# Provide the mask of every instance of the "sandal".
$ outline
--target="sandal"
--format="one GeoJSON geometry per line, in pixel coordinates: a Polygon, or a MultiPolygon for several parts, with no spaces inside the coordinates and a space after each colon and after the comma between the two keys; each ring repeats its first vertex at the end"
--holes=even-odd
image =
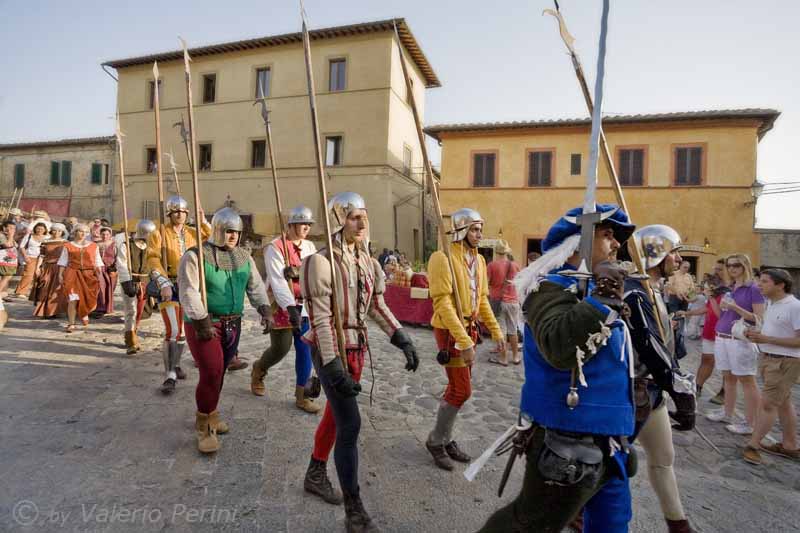
{"type": "Polygon", "coordinates": [[[505,367],[509,366],[507,362],[500,361],[498,358],[494,357],[490,357],[488,360],[489,363],[494,364],[505,367]]]}
{"type": "Polygon", "coordinates": [[[511,362],[515,365],[519,365],[521,362],[521,358],[519,359],[514,360],[511,362]]]}
{"type": "Polygon", "coordinates": [[[84,327],[88,327],[89,325],[89,318],[87,317],[85,317],[81,319],[81,322],[84,327]]]}
{"type": "Polygon", "coordinates": [[[68,324],[65,328],[65,333],[70,333],[74,332],[75,328],[75,325],[73,324],[68,324]]]}

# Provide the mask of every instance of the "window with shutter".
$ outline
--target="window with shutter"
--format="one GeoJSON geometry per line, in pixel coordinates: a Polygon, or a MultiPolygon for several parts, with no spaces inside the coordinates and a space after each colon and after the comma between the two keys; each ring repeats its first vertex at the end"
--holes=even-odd
{"type": "Polygon", "coordinates": [[[329,60],[329,91],[341,91],[345,90],[346,84],[346,59],[342,58],[329,60]]]}
{"type": "Polygon", "coordinates": [[[102,185],[102,171],[103,169],[101,163],[92,163],[91,168],[91,184],[96,185],[102,185]]]}
{"type": "Polygon", "coordinates": [[[25,174],[25,164],[15,164],[14,169],[14,188],[24,188],[25,174]]]}
{"type": "Polygon", "coordinates": [[[703,147],[699,146],[690,146],[686,147],[677,147],[675,150],[675,185],[692,186],[701,185],[703,181],[703,147]]]}
{"type": "Polygon", "coordinates": [[[325,161],[325,166],[337,166],[342,164],[343,154],[343,136],[326,136],[325,161]]]}
{"type": "Polygon", "coordinates": [[[571,154],[571,158],[570,173],[572,175],[581,175],[581,153],[574,153],[576,154],[571,154]]]}
{"type": "Polygon", "coordinates": [[[620,184],[624,186],[640,186],[644,185],[645,163],[645,149],[641,148],[633,149],[619,149],[618,156],[618,169],[620,184]]]}
{"type": "Polygon", "coordinates": [[[473,187],[495,187],[496,167],[497,153],[480,153],[474,154],[473,163],[473,187]]]}
{"type": "Polygon", "coordinates": [[[255,97],[258,98],[270,96],[270,91],[271,69],[266,67],[256,69],[256,78],[255,97]]]}
{"type": "Polygon", "coordinates": [[[261,168],[265,166],[266,162],[266,140],[254,140],[251,144],[251,168],[261,168]]]}
{"type": "Polygon", "coordinates": [[[528,187],[543,187],[550,186],[552,181],[552,174],[553,150],[538,150],[528,152],[528,187]]]}
{"type": "Polygon", "coordinates": [[[52,186],[60,186],[60,163],[57,161],[51,161],[51,165],[50,184],[52,186]]]}
{"type": "Polygon", "coordinates": [[[71,161],[61,161],[61,185],[65,187],[71,187],[71,161]]]}
{"type": "Polygon", "coordinates": [[[216,85],[216,74],[207,74],[203,76],[203,103],[215,103],[216,85]]]}

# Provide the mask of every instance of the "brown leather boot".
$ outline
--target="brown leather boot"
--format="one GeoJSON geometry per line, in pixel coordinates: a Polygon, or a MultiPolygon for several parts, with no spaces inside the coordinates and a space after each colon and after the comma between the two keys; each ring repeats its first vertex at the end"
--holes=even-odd
{"type": "Polygon", "coordinates": [[[213,453],[219,450],[220,445],[216,435],[216,430],[217,414],[215,410],[212,414],[208,414],[196,412],[196,427],[198,450],[202,453],[206,454],[213,453]]]}
{"type": "Polygon", "coordinates": [[[264,382],[267,372],[261,368],[260,361],[254,361],[251,372],[251,383],[250,387],[253,394],[257,396],[264,396],[266,393],[264,382]]]}
{"type": "Polygon", "coordinates": [[[224,421],[219,418],[218,409],[211,413],[215,415],[215,427],[217,435],[221,435],[225,434],[229,432],[229,425],[224,421]]]}
{"type": "Polygon", "coordinates": [[[443,445],[433,445],[426,441],[425,446],[432,456],[436,465],[443,470],[452,471],[454,466],[447,454],[443,445]]]}
{"type": "Polygon", "coordinates": [[[363,503],[359,495],[352,495],[345,493],[344,498],[345,511],[346,515],[345,521],[346,531],[349,533],[375,533],[379,531],[364,508],[363,503]]]}
{"type": "Polygon", "coordinates": [[[328,503],[337,505],[342,503],[342,494],[332,486],[327,474],[327,462],[317,460],[312,457],[307,470],[304,481],[304,489],[305,491],[319,496],[328,503]]]}
{"type": "Polygon", "coordinates": [[[247,362],[240,359],[238,355],[231,360],[227,368],[229,372],[240,370],[245,368],[249,365],[247,362]]]}
{"type": "Polygon", "coordinates": [[[444,446],[445,451],[449,457],[453,460],[464,463],[469,463],[473,460],[469,455],[460,449],[457,443],[453,440],[444,446]]]}
{"type": "Polygon", "coordinates": [[[314,401],[305,397],[305,387],[296,387],[295,390],[296,407],[303,411],[311,414],[315,414],[320,411],[321,407],[313,402],[314,401]]]}
{"type": "Polygon", "coordinates": [[[669,533],[694,533],[694,531],[689,524],[688,519],[676,520],[665,519],[667,524],[669,533]]]}
{"type": "Polygon", "coordinates": [[[136,330],[132,330],[132,344],[136,351],[137,352],[141,351],[141,347],[138,336],[136,330]]]}
{"type": "Polygon", "coordinates": [[[134,337],[135,335],[133,331],[125,331],[124,334],[125,340],[126,354],[129,355],[135,354],[138,351],[136,346],[134,343],[134,337]]]}

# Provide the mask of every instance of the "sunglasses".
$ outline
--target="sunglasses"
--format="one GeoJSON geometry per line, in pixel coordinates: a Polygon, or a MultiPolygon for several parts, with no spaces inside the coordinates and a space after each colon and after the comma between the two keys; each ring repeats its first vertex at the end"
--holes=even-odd
{"type": "Polygon", "coordinates": [[[729,268],[735,268],[742,267],[744,266],[740,263],[729,263],[725,265],[729,268]]]}

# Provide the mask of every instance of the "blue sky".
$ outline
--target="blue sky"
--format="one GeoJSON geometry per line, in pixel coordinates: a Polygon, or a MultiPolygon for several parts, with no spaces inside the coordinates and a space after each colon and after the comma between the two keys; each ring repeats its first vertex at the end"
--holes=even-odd
{"type": "MultiPolygon", "coordinates": [[[[800,181],[793,157],[800,145],[800,70],[796,64],[800,41],[795,24],[800,20],[800,2],[723,0],[653,2],[637,0],[611,0],[611,8],[604,110],[608,115],[744,107],[778,108],[783,114],[759,146],[758,177],[765,182],[800,181]]],[[[103,60],[177,49],[180,34],[193,46],[299,30],[298,3],[292,0],[230,1],[193,0],[118,2],[96,1],[0,0],[0,66],[5,82],[0,93],[0,142],[111,134],[115,102],[115,82],[99,68],[103,60]]],[[[401,3],[375,0],[306,0],[305,4],[312,28],[405,16],[444,86],[427,92],[426,124],[440,123],[574,117],[587,115],[576,82],[553,20],[540,14],[553,3],[548,1],[407,0],[401,3]]],[[[601,2],[597,0],[561,0],[561,5],[589,78],[593,81],[601,2]]],[[[759,227],[800,227],[800,218],[790,210],[800,199],[799,193],[763,196],[757,211],[759,227]]]]}

